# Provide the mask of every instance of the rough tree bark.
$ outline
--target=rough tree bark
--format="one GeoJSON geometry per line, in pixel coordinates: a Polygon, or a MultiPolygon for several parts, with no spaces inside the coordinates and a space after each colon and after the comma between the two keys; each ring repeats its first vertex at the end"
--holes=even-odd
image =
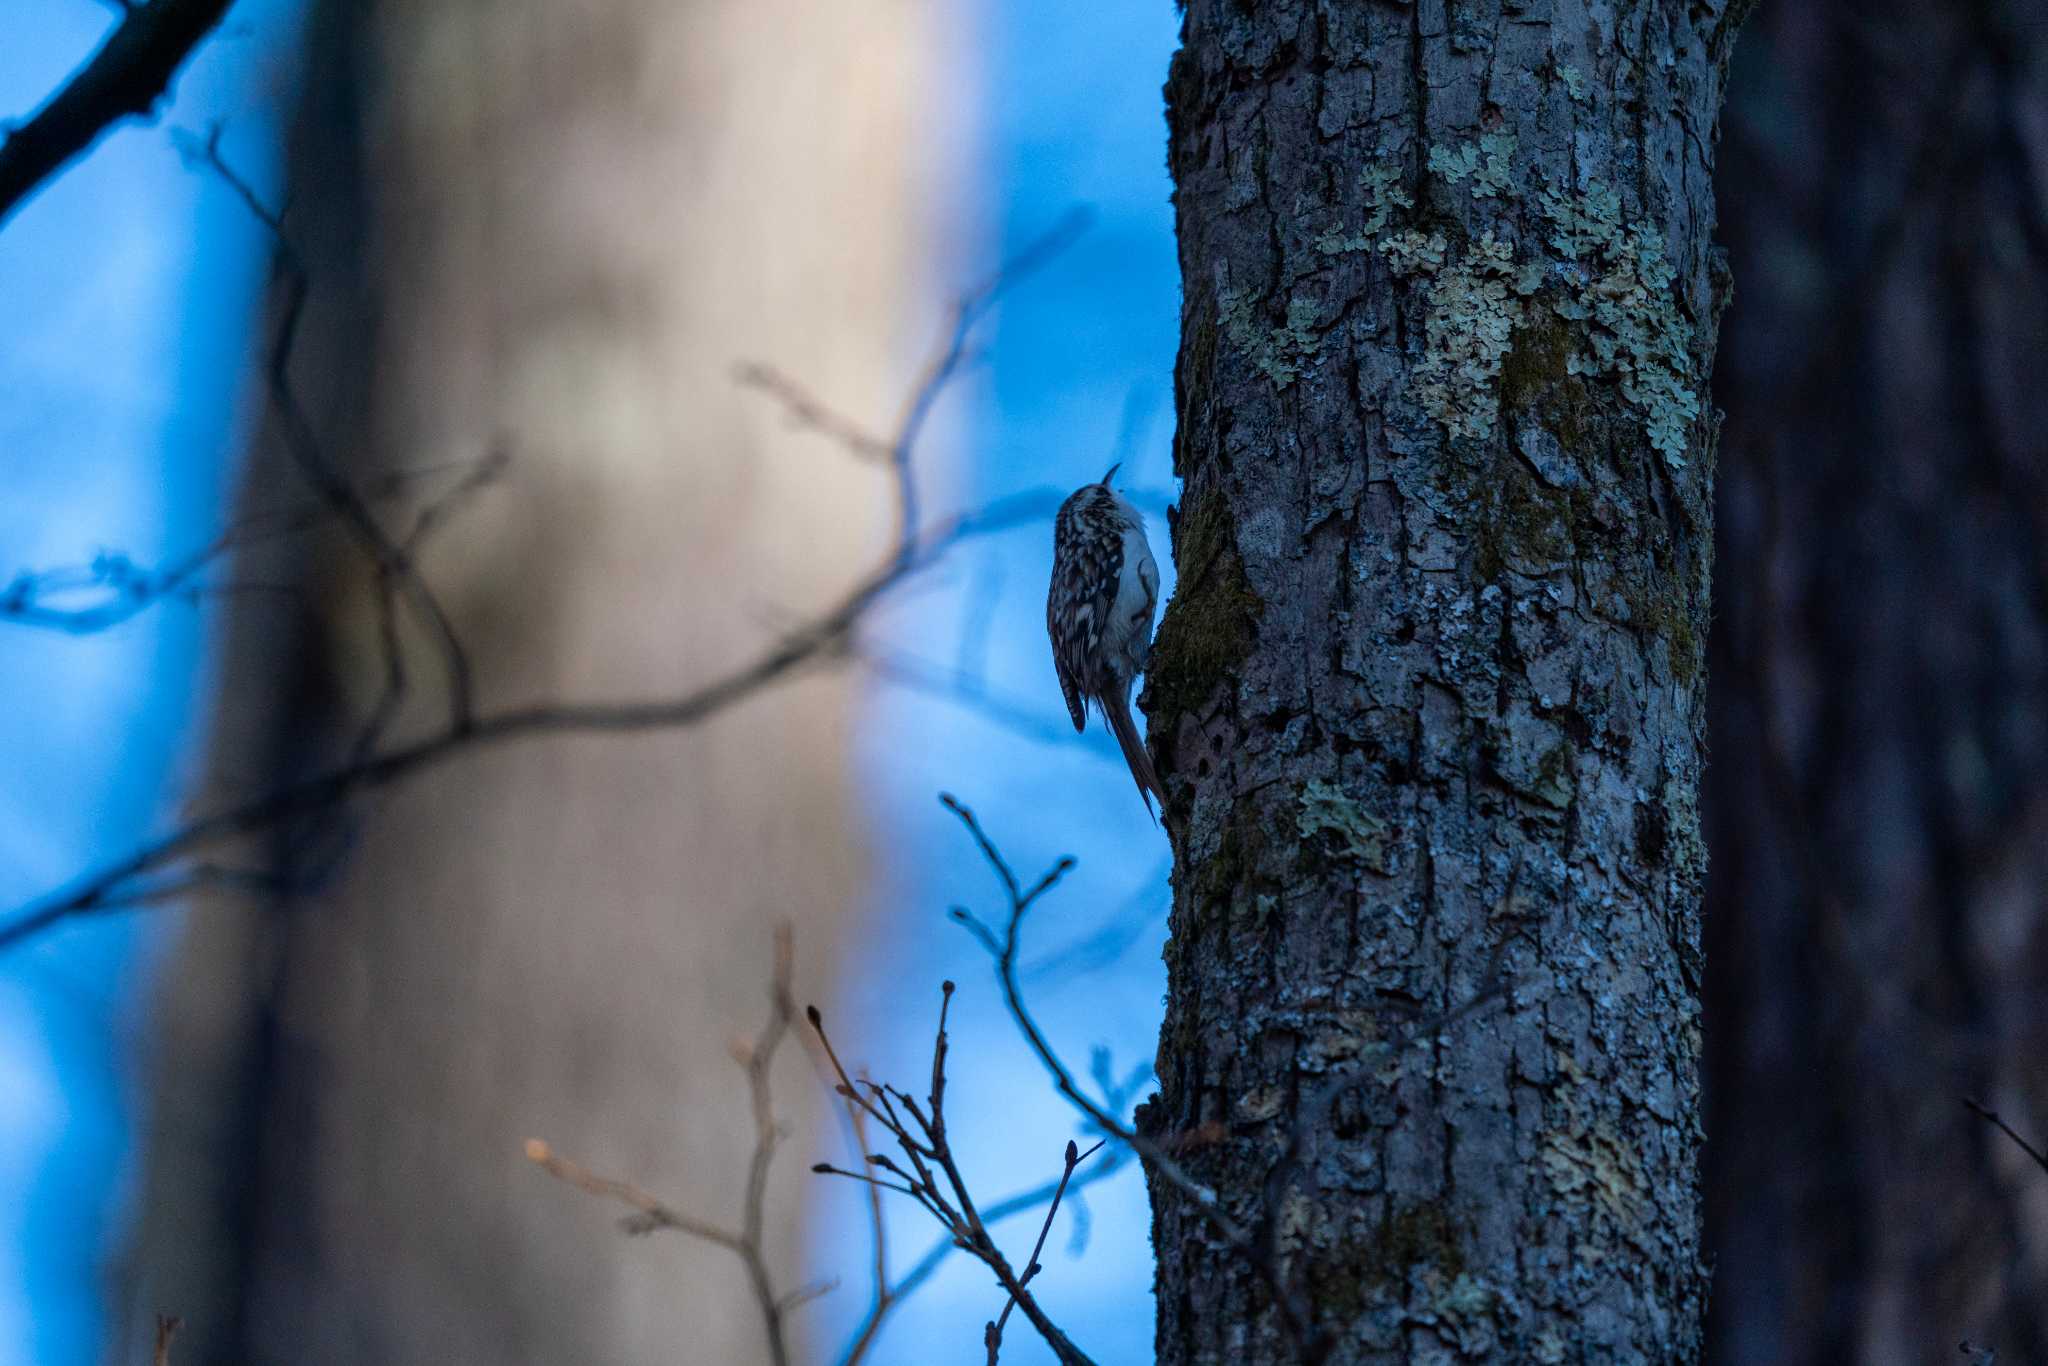
{"type": "MultiPolygon", "coordinates": [[[[1162,623],[1145,703],[1177,812],[1168,1012],[1146,1125],[1266,1246],[1312,1325],[1309,1355],[1344,1361],[1425,1361],[1497,1350],[1501,1359],[1685,1362],[1698,1358],[1706,1282],[1698,1245],[1699,912],[1704,861],[1697,811],[1715,423],[1703,404],[1726,277],[1711,241],[1717,108],[1742,3],[1415,3],[1196,0],[1167,87],[1184,291],[1176,465],[1186,484],[1173,535],[1181,586],[1162,623]]],[[[1154,1174],[1160,1362],[1286,1360],[1299,1352],[1255,1265],[1154,1174]]]]}
{"type": "Polygon", "coordinates": [[[1819,0],[1764,8],[1732,72],[1724,199],[1728,246],[1743,283],[1718,388],[1729,414],[1718,506],[1722,583],[1712,648],[1714,762],[1702,803],[1716,859],[1708,910],[1708,1235],[1718,1263],[1709,1354],[1720,1363],[1953,1362],[1964,1339],[2008,1362],[2048,1362],[2048,1176],[1959,1102],[1975,1094],[2037,1140],[2048,1135],[2048,770],[2048,388],[2040,380],[2048,338],[2048,29],[2024,0],[1929,6],[1912,0],[1819,0]]]}

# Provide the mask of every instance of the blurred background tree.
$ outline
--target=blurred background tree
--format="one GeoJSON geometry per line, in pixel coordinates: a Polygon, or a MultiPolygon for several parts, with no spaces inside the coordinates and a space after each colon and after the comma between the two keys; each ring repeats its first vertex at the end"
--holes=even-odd
{"type": "MultiPolygon", "coordinates": [[[[468,644],[482,706],[675,694],[724,671],[881,555],[888,532],[887,476],[787,427],[780,408],[732,382],[737,360],[770,360],[881,429],[903,370],[891,348],[937,319],[924,286],[947,272],[930,230],[946,143],[917,135],[917,120],[946,81],[941,22],[916,4],[426,1],[313,7],[288,219],[313,287],[294,379],[330,457],[351,478],[507,456],[505,472],[449,515],[418,560],[468,644]]],[[[626,1243],[607,1213],[535,1178],[518,1141],[533,1132],[726,1219],[753,1138],[726,1042],[763,1010],[772,923],[793,920],[810,992],[826,982],[869,872],[850,770],[854,682],[843,674],[803,678],[702,730],[505,748],[274,834],[269,851],[296,887],[262,913],[200,914],[167,967],[153,1044],[157,1107],[127,1288],[131,1348],[159,1305],[184,1315],[180,1361],[571,1361],[755,1357],[761,1335],[737,1264],[686,1240],[626,1243]]],[[[208,797],[273,786],[347,757],[384,686],[376,571],[340,528],[243,569],[311,600],[303,618],[256,599],[229,616],[208,797]]],[[[441,723],[447,692],[430,643],[412,639],[413,673],[387,739],[441,723]]],[[[275,506],[301,488],[276,423],[260,439],[245,503],[275,506]]],[[[796,1284],[804,1188],[794,1159],[773,1192],[771,1247],[796,1284]]],[[[827,1143],[818,1087],[783,1087],[801,1152],[827,1143]]]]}
{"type": "Polygon", "coordinates": [[[1724,1364],[1951,1361],[1964,1338],[2010,1361],[2048,1361],[2048,1175],[1958,1101],[1975,1095],[2038,1139],[2048,1127],[2048,527],[2048,29],[2035,6],[1991,0],[1949,5],[1827,2],[1761,5],[1739,44],[1723,124],[1719,205],[1735,281],[1716,384],[1724,408],[1705,811],[1711,860],[1707,922],[1708,1240],[1715,1253],[1709,1355],[1724,1364]]]}

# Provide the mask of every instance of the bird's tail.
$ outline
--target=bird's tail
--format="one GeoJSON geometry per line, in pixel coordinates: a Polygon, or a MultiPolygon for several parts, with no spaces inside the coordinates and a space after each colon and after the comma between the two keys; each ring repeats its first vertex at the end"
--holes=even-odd
{"type": "Polygon", "coordinates": [[[1137,733],[1130,711],[1128,701],[1119,691],[1099,699],[1102,711],[1109,728],[1117,740],[1149,813],[1152,813],[1152,801],[1155,796],[1163,810],[1166,803],[1166,797],[1143,741],[1137,733]]]}

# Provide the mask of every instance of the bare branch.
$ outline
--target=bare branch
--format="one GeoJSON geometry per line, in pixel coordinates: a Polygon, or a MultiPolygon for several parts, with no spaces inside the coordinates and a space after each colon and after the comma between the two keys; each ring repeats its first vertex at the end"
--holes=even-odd
{"type": "Polygon", "coordinates": [[[2003,1133],[2027,1155],[2035,1164],[2048,1172],[2048,1154],[2037,1148],[2008,1125],[1997,1112],[1993,1111],[1974,1098],[1964,1097],[1961,1101],[1966,1107],[2003,1133]]]}
{"type": "Polygon", "coordinates": [[[1002,265],[987,281],[961,298],[955,307],[950,334],[928,362],[923,377],[914,390],[891,446],[890,457],[897,483],[899,563],[907,562],[920,520],[918,491],[912,463],[913,453],[938,398],[968,357],[968,344],[975,328],[1007,290],[1071,247],[1092,223],[1093,210],[1077,206],[1002,265]]]}
{"type": "Polygon", "coordinates": [[[203,140],[185,133],[177,140],[191,162],[212,172],[234,193],[274,241],[276,267],[283,282],[283,300],[267,366],[270,397],[284,433],[286,445],[306,482],[327,503],[378,569],[381,637],[386,660],[387,688],[357,745],[358,755],[371,753],[402,696],[405,681],[395,617],[395,600],[402,596],[437,643],[447,678],[450,732],[461,735],[475,724],[474,683],[467,651],[444,608],[416,565],[410,548],[393,541],[351,480],[327,456],[291,382],[290,369],[298,331],[310,293],[310,276],[282,221],[282,212],[268,206],[250,183],[221,154],[222,126],[215,125],[203,140]]]}
{"type": "MultiPolygon", "coordinates": [[[[1061,1095],[1086,1117],[1093,1129],[1130,1147],[1154,1177],[1178,1190],[1207,1223],[1260,1278],[1271,1293],[1291,1341],[1306,1362],[1323,1361],[1334,1344],[1311,1330],[1312,1318],[1304,1294],[1287,1282],[1269,1224],[1260,1232],[1246,1228],[1221,1207],[1213,1190],[1193,1177],[1175,1158],[1175,1152],[1211,1140],[1208,1134],[1182,1135],[1180,1142],[1160,1142],[1138,1132],[1078,1086],[1070,1069],[1051,1047],[1023,1000],[1017,969],[1022,921],[1033,904],[1053,888],[1076,863],[1064,855],[1026,889],[971,809],[950,794],[941,793],[940,802],[960,820],[1004,888],[1009,903],[1001,934],[964,907],[953,906],[948,914],[971,933],[992,956],[1009,1013],[1061,1095]]],[[[1475,998],[1430,1020],[1418,1021],[1389,1049],[1395,1053],[1496,998],[1503,989],[1490,968],[1488,982],[1475,998]]],[[[1107,1059],[1098,1056],[1095,1068],[1098,1084],[1109,1092],[1107,1059]]],[[[1109,1096],[1118,1111],[1124,1098],[1109,1096]]]]}
{"type": "MultiPolygon", "coordinates": [[[[936,1240],[914,1266],[896,1281],[892,1294],[898,1300],[906,1298],[924,1283],[957,1247],[951,1236],[936,1240]]],[[[1046,1182],[991,1205],[982,1212],[983,1222],[991,1226],[1019,1214],[1042,1207],[1059,1187],[1056,1180],[1046,1182]]],[[[1070,1193],[1077,1195],[1085,1188],[1107,1179],[1122,1169],[1132,1152],[1120,1145],[1109,1150],[1104,1157],[1070,1183],[1070,1193]]],[[[857,1357],[850,1355],[842,1359],[843,1366],[850,1366],[857,1357]]]]}
{"type": "MultiPolygon", "coordinates": [[[[945,1113],[945,1063],[949,1048],[946,1025],[955,984],[943,982],[940,1018],[935,1035],[928,1112],[905,1093],[885,1085],[878,1092],[894,1102],[883,1109],[868,1101],[840,1062],[815,1005],[806,1014],[837,1076],[840,1094],[854,1100],[891,1137],[909,1164],[909,1172],[881,1153],[867,1155],[868,1164],[902,1178],[902,1185],[820,1163],[812,1169],[821,1174],[848,1177],[912,1196],[942,1228],[949,1244],[969,1253],[989,1269],[1008,1296],[1002,1320],[988,1323],[984,1341],[992,1361],[1000,1342],[1000,1323],[1007,1320],[1010,1304],[1018,1307],[1064,1366],[1090,1366],[1090,1359],[1055,1325],[1026,1286],[1036,1270],[1045,1235],[1043,1229],[1030,1262],[1021,1273],[1008,1262],[988,1232],[988,1220],[977,1209],[948,1140],[945,1113]],[[897,1118],[896,1105],[909,1115],[915,1128],[897,1118]]],[[[1055,1209],[1078,1162],[1075,1145],[1068,1143],[1068,1168],[1054,1189],[1055,1209]]],[[[847,1360],[854,1360],[872,1342],[874,1332],[864,1328],[847,1360]]]]}
{"type": "Polygon", "coordinates": [[[832,409],[800,383],[766,363],[748,362],[735,368],[735,381],[743,387],[756,389],[780,400],[793,427],[817,432],[835,441],[857,458],[876,464],[889,464],[895,459],[895,448],[890,442],[874,436],[852,420],[832,409]]]}
{"type": "MultiPolygon", "coordinates": [[[[333,517],[332,509],[324,501],[248,515],[233,522],[209,542],[156,569],[144,569],[122,552],[104,551],[87,563],[20,572],[0,590],[0,622],[76,635],[96,634],[123,624],[168,599],[196,604],[202,599],[244,592],[294,593],[289,586],[206,580],[203,576],[237,551],[311,531],[333,517]]],[[[363,485],[364,499],[378,503],[398,497],[420,482],[457,470],[463,472],[459,483],[435,500],[420,518],[458,498],[466,498],[496,477],[509,461],[497,452],[481,461],[396,470],[363,485]]]]}
{"type": "MultiPolygon", "coordinates": [[[[1049,487],[1021,491],[967,513],[905,531],[889,557],[825,611],[787,632],[751,660],[707,684],[671,698],[615,703],[547,703],[476,716],[465,725],[457,713],[444,728],[399,746],[375,743],[343,764],[255,796],[228,803],[49,894],[22,905],[0,925],[0,952],[70,919],[123,907],[127,885],[229,842],[338,805],[441,764],[506,742],[558,735],[620,734],[691,727],[812,666],[841,663],[858,624],[877,602],[965,541],[1046,520],[1057,511],[1065,492],[1049,487]]],[[[898,484],[908,484],[915,438],[940,391],[956,371],[965,346],[956,321],[955,332],[926,374],[892,445],[898,484]]],[[[1034,269],[1074,239],[1082,220],[1073,216],[1019,258],[1018,268],[1034,269]]],[[[973,320],[983,316],[1007,277],[1001,275],[963,302],[957,315],[973,320]]],[[[268,222],[269,212],[231,169],[220,167],[229,184],[268,222]]],[[[298,412],[276,356],[271,367],[274,396],[298,412]]],[[[217,165],[217,146],[208,143],[197,154],[217,165]]],[[[899,494],[899,507],[916,508],[915,494],[899,494]]],[[[337,512],[347,515],[347,502],[329,499],[337,512]]],[[[444,650],[453,671],[460,652],[444,650]]]]}
{"type": "Polygon", "coordinates": [[[832,1289],[831,1284],[805,1286],[788,1293],[777,1292],[764,1250],[765,1202],[768,1172],[784,1131],[773,1111],[771,1075],[774,1060],[794,1018],[792,933],[786,922],[774,931],[774,965],[769,993],[772,1010],[762,1030],[751,1042],[736,1042],[733,1051],[747,1078],[755,1138],[742,1200],[741,1227],[735,1232],[679,1211],[628,1181],[602,1177],[557,1154],[541,1139],[528,1139],[525,1155],[552,1175],[588,1193],[627,1204],[637,1212],[621,1225],[632,1235],[672,1229],[731,1251],[741,1260],[762,1319],[772,1362],[787,1366],[786,1317],[791,1310],[832,1289]]]}
{"type": "Polygon", "coordinates": [[[67,164],[93,145],[106,131],[127,118],[148,116],[192,51],[219,23],[232,0],[150,0],[146,3],[123,3],[124,17],[94,56],[26,122],[15,128],[0,143],[0,223],[67,164]]]}
{"type": "MultiPolygon", "coordinates": [[[[1020,1285],[1029,1283],[1042,1268],[1040,1260],[1044,1245],[1075,1169],[1102,1147],[1105,1140],[1099,1140],[1085,1151],[1079,1150],[1077,1144],[1070,1138],[1065,1149],[1063,1170],[1054,1188],[1049,1206],[1030,1257],[1020,1279],[1020,1285]]],[[[1005,1305],[999,1317],[987,1326],[985,1337],[988,1366],[996,1366],[1002,1335],[1011,1311],[1017,1303],[1013,1296],[1005,1305]]]]}
{"type": "Polygon", "coordinates": [[[590,1194],[629,1205],[638,1212],[623,1223],[628,1232],[640,1234],[669,1228],[737,1252],[743,1245],[743,1236],[678,1210],[628,1181],[599,1176],[576,1162],[556,1154],[546,1141],[533,1137],[524,1143],[525,1156],[551,1175],[590,1194]]]}

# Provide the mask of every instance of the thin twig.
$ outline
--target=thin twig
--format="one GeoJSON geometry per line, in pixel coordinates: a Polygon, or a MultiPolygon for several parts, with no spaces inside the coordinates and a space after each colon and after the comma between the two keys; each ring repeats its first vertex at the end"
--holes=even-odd
{"type": "MultiPolygon", "coordinates": [[[[396,596],[403,596],[438,645],[447,679],[450,732],[461,735],[475,723],[474,684],[468,653],[451,620],[406,548],[393,541],[350,479],[328,457],[292,385],[290,373],[299,328],[310,293],[310,275],[277,210],[268,206],[250,183],[225,160],[220,149],[224,128],[216,123],[204,139],[186,134],[178,142],[189,159],[217,175],[272,238],[285,295],[266,367],[270,394],[293,460],[314,492],[329,504],[378,569],[380,608],[386,618],[381,633],[387,657],[387,678],[396,675],[402,691],[402,666],[391,658],[398,650],[396,625],[390,621],[396,596]]],[[[381,724],[367,731],[359,749],[366,754],[381,736],[381,724]]]]}
{"type": "MultiPolygon", "coordinates": [[[[858,1106],[895,1142],[908,1167],[879,1152],[866,1155],[867,1164],[898,1179],[886,1180],[820,1162],[812,1168],[820,1174],[845,1177],[911,1196],[943,1229],[952,1245],[971,1254],[994,1274],[998,1283],[1064,1366],[1091,1366],[1090,1359],[1055,1324],[1027,1287],[1037,1257],[1020,1274],[1006,1259],[988,1232],[989,1219],[979,1212],[951,1148],[945,1117],[945,1064],[949,1049],[947,1024],[954,983],[942,983],[942,1004],[934,1042],[929,1092],[923,1106],[905,1092],[887,1085],[858,1086],[845,1068],[824,1029],[821,1013],[812,1005],[806,1014],[835,1073],[839,1094],[858,1106]]],[[[991,1320],[987,1331],[999,1340],[996,1324],[991,1320]]],[[[1066,1189],[1064,1179],[1055,1189],[1055,1198],[1066,1189]]],[[[871,1333],[855,1343],[863,1351],[871,1333]]]]}
{"type": "MultiPolygon", "coordinates": [[[[1027,889],[970,808],[950,794],[941,793],[940,802],[960,820],[1002,886],[1009,902],[1001,934],[963,907],[953,906],[948,914],[971,933],[992,957],[1009,1013],[1060,1094],[1100,1132],[1131,1148],[1158,1180],[1176,1190],[1267,1286],[1291,1342],[1305,1362],[1319,1362],[1327,1356],[1334,1343],[1314,1328],[1311,1306],[1302,1290],[1289,1284],[1272,1238],[1270,1220],[1263,1234],[1246,1228],[1222,1208],[1214,1190],[1197,1180],[1176,1161],[1170,1147],[1138,1132],[1084,1091],[1045,1037],[1023,999],[1017,971],[1022,923],[1028,911],[1076,865],[1072,857],[1062,856],[1027,889]]],[[[1390,1048],[1394,1053],[1497,998],[1504,990],[1495,973],[1501,952],[1497,951],[1486,983],[1476,997],[1430,1020],[1418,1021],[1390,1048]]],[[[1097,1073],[1107,1076],[1106,1063],[1099,1063],[1097,1073]]]]}
{"type": "Polygon", "coordinates": [[[672,1229],[737,1252],[743,1247],[743,1236],[682,1212],[630,1182],[598,1175],[582,1165],[555,1153],[548,1142],[533,1137],[524,1143],[524,1155],[551,1175],[587,1193],[631,1206],[639,1213],[623,1223],[628,1232],[640,1234],[660,1229],[672,1229]]]}
{"type": "Polygon", "coordinates": [[[889,451],[897,486],[899,560],[906,560],[920,520],[918,487],[912,462],[914,451],[940,395],[967,359],[968,344],[975,329],[1006,291],[1069,249],[1093,222],[1093,209],[1078,205],[1010,258],[979,287],[968,292],[956,303],[949,336],[928,363],[920,382],[914,388],[889,451]]]}
{"type": "Polygon", "coordinates": [[[1021,921],[1033,902],[1051,888],[1076,862],[1063,855],[1026,895],[1014,873],[970,809],[949,794],[941,794],[941,803],[961,820],[1011,899],[1004,933],[1000,936],[963,907],[953,907],[949,914],[975,936],[994,959],[1009,1012],[1061,1095],[1102,1132],[1132,1146],[1159,1176],[1191,1199],[1218,1232],[1235,1245],[1250,1248],[1250,1235],[1219,1208],[1214,1191],[1187,1174],[1163,1147],[1132,1129],[1086,1094],[1045,1039],[1023,999],[1016,972],[1021,921]]]}
{"type": "MultiPolygon", "coordinates": [[[[195,604],[203,598],[252,591],[291,594],[291,586],[203,581],[200,576],[235,552],[313,530],[333,515],[331,507],[322,501],[240,517],[210,541],[159,568],[147,570],[119,552],[101,552],[88,563],[21,572],[0,589],[0,622],[75,635],[97,634],[123,624],[160,603],[175,598],[195,604]],[[80,596],[89,599],[80,605],[70,605],[80,596]]],[[[441,465],[394,471],[363,485],[365,500],[380,502],[400,495],[419,482],[454,470],[465,471],[457,490],[477,488],[480,474],[495,473],[495,457],[461,466],[441,465]]],[[[436,507],[453,495],[453,491],[436,500],[436,507]]]]}
{"type": "MultiPolygon", "coordinates": [[[[899,1290],[890,1283],[887,1270],[886,1226],[882,1208],[882,1192],[878,1185],[870,1183],[864,1192],[869,1227],[871,1258],[871,1292],[869,1308],[842,1357],[842,1366],[857,1366],[879,1334],[887,1318],[901,1298],[899,1290]]],[[[868,1151],[865,1113],[856,1105],[848,1103],[842,1109],[851,1130],[856,1154],[864,1156],[868,1151]]]]}
{"type": "MultiPolygon", "coordinates": [[[[1053,1190],[1051,1200],[1030,1257],[1020,1278],[1020,1284],[1027,1284],[1043,1269],[1040,1260],[1044,1245],[1074,1172],[1079,1165],[1101,1148],[1106,1140],[1099,1140],[1083,1152],[1071,1138],[1065,1149],[1063,1170],[1053,1190]]],[[[996,1366],[1002,1335],[1011,1311],[1017,1302],[1013,1296],[1005,1304],[998,1318],[987,1326],[985,1337],[988,1366],[996,1366]]]]}
{"type": "Polygon", "coordinates": [[[779,400],[792,427],[817,432],[831,439],[853,455],[869,463],[890,464],[895,458],[895,445],[873,435],[856,422],[831,408],[798,381],[765,363],[749,362],[735,367],[734,378],[742,387],[756,389],[779,400]]]}
{"type": "Polygon", "coordinates": [[[1974,1098],[1964,1097],[1961,1102],[1972,1111],[2002,1132],[2036,1164],[2048,1172],[2048,1154],[2037,1148],[2008,1125],[1997,1112],[1993,1111],[1974,1098]]]}
{"type": "MultiPolygon", "coordinates": [[[[1050,519],[1064,499],[1064,491],[1048,487],[1024,491],[934,524],[906,528],[886,560],[824,612],[784,634],[750,661],[707,684],[670,698],[618,703],[550,703],[480,714],[468,725],[451,724],[418,740],[355,757],[337,767],[222,806],[46,895],[25,903],[0,925],[0,952],[73,918],[123,906],[123,886],[230,840],[267,830],[285,821],[332,809],[350,798],[405,780],[449,760],[512,741],[555,735],[634,733],[694,726],[810,666],[841,662],[858,623],[882,597],[938,562],[963,541],[1050,519]]],[[[903,458],[893,468],[899,483],[911,475],[909,458],[925,415],[958,367],[951,335],[925,377],[892,446],[903,458]]],[[[1080,220],[1070,216],[1060,229],[1040,240],[995,278],[1000,285],[1011,270],[1033,270],[1074,238],[1080,220]]],[[[961,310],[979,318],[997,291],[985,284],[961,310]]],[[[243,182],[233,179],[259,215],[268,212],[243,182]]]]}
{"type": "Polygon", "coordinates": [[[784,1132],[773,1110],[771,1078],[774,1059],[794,1020],[793,943],[790,927],[783,923],[775,928],[769,1018],[753,1041],[736,1043],[732,1052],[746,1073],[755,1138],[742,1199],[740,1228],[736,1232],[682,1212],[630,1182],[600,1176],[558,1154],[542,1139],[528,1139],[525,1155],[550,1174],[590,1194],[627,1204],[637,1212],[622,1223],[626,1231],[638,1235],[669,1228],[731,1251],[741,1260],[762,1319],[771,1359],[778,1366],[788,1366],[787,1313],[833,1288],[831,1284],[808,1285],[787,1293],[778,1292],[765,1253],[765,1202],[769,1171],[784,1132]]]}

